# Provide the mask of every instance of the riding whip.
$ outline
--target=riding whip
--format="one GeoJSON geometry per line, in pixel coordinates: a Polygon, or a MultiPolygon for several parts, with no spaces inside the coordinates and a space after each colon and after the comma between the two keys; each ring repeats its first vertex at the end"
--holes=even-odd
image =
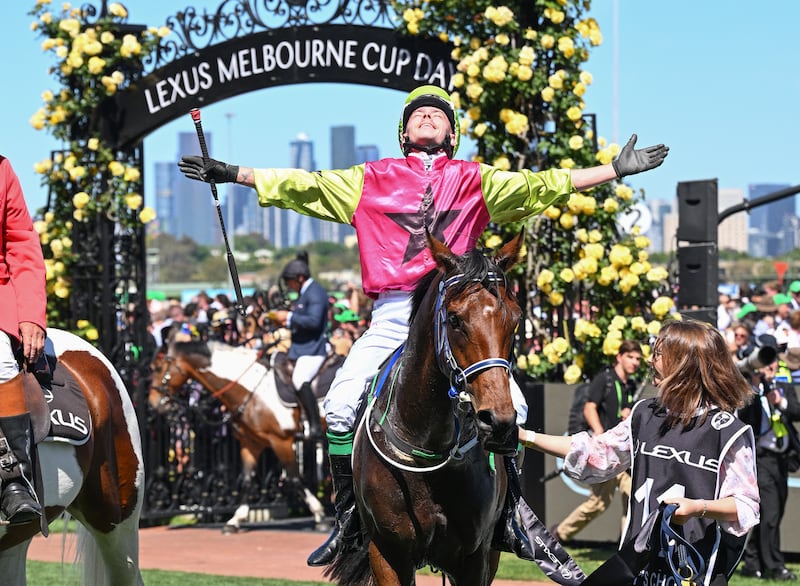
{"type": "MultiPolygon", "coordinates": [[[[237,268],[234,257],[230,247],[225,227],[216,185],[214,180],[208,180],[217,212],[226,251],[228,266],[236,296],[237,301],[236,310],[243,318],[246,314],[237,268]]],[[[201,150],[202,157],[204,165],[209,162],[209,155],[202,127],[200,108],[192,108],[190,114],[195,126],[201,150]]]]}

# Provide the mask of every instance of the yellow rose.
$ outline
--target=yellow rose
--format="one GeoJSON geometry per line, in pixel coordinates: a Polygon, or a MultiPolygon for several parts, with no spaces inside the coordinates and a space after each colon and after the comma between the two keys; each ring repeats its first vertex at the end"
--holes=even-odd
{"type": "Polygon", "coordinates": [[[123,175],[125,171],[125,168],[123,164],[117,161],[113,161],[108,164],[108,169],[111,174],[118,177],[123,175]]]}
{"type": "Polygon", "coordinates": [[[156,213],[154,209],[148,206],[149,207],[145,207],[140,211],[139,216],[140,221],[144,224],[146,224],[152,221],[156,218],[156,213]]]}
{"type": "Polygon", "coordinates": [[[85,207],[90,201],[90,196],[86,192],[82,191],[75,194],[72,199],[73,204],[76,209],[81,209],[85,207]]]}
{"type": "Polygon", "coordinates": [[[555,277],[554,273],[548,269],[544,269],[540,271],[540,272],[537,278],[537,285],[540,289],[546,284],[552,283],[555,277]]]}
{"type": "Polygon", "coordinates": [[[563,268],[560,273],[559,276],[562,281],[566,283],[570,283],[574,281],[575,275],[572,269],[568,268],[563,268]]]}
{"type": "Polygon", "coordinates": [[[655,299],[651,305],[651,310],[655,316],[659,318],[663,318],[674,306],[673,300],[669,297],[661,296],[655,299]]]}
{"type": "Polygon", "coordinates": [[[576,150],[583,148],[584,144],[584,138],[579,135],[574,135],[569,138],[568,144],[571,149],[576,150]]]}
{"type": "Polygon", "coordinates": [[[565,212],[560,216],[559,221],[560,225],[565,229],[570,229],[574,227],[577,221],[574,215],[568,212],[565,212]]]}
{"type": "Polygon", "coordinates": [[[125,196],[125,202],[128,208],[132,210],[138,209],[142,206],[143,200],[142,196],[136,193],[132,193],[125,196]]]}
{"type": "Polygon", "coordinates": [[[578,382],[581,378],[582,370],[575,364],[571,364],[565,371],[563,378],[565,383],[570,384],[574,384],[578,382]]]}
{"type": "Polygon", "coordinates": [[[560,208],[554,206],[550,206],[543,211],[543,215],[552,220],[555,220],[559,218],[561,214],[560,208]]]}
{"type": "Polygon", "coordinates": [[[646,273],[646,280],[653,282],[661,282],[667,279],[669,273],[662,267],[655,267],[646,273]]]}
{"type": "Polygon", "coordinates": [[[91,341],[95,341],[99,338],[99,334],[96,328],[93,327],[86,330],[85,334],[84,334],[87,340],[91,341]]]}
{"type": "Polygon", "coordinates": [[[605,355],[612,356],[616,356],[619,352],[621,344],[621,340],[617,338],[607,337],[603,340],[602,350],[605,355]]]}
{"type": "Polygon", "coordinates": [[[554,338],[552,342],[552,346],[554,350],[560,355],[564,354],[569,348],[569,344],[564,337],[559,336],[554,338]]]}
{"type": "Polygon", "coordinates": [[[619,208],[619,204],[615,199],[611,198],[606,198],[603,203],[603,209],[608,213],[613,213],[617,212],[619,208]]]}

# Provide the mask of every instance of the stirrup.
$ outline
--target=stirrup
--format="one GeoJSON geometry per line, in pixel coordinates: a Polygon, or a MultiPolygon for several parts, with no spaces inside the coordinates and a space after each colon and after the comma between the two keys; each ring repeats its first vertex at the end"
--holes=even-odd
{"type": "Polygon", "coordinates": [[[2,505],[1,511],[3,520],[0,524],[15,525],[29,523],[41,519],[42,515],[42,508],[35,497],[23,483],[19,482],[11,482],[4,488],[0,502],[2,505]],[[8,510],[11,509],[10,515],[8,510]]]}

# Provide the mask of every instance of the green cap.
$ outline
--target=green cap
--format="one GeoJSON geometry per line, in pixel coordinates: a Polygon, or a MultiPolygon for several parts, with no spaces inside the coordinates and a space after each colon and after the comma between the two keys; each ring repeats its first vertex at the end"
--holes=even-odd
{"type": "Polygon", "coordinates": [[[360,316],[355,312],[351,309],[347,309],[334,316],[334,320],[341,322],[356,322],[360,321],[360,316]]]}
{"type": "Polygon", "coordinates": [[[792,298],[788,295],[784,293],[778,293],[773,298],[773,302],[777,305],[787,304],[791,304],[792,298]]]}
{"type": "Polygon", "coordinates": [[[794,280],[796,281],[792,281],[789,287],[789,291],[793,293],[800,293],[800,280],[794,280]]]}
{"type": "Polygon", "coordinates": [[[741,319],[747,315],[751,313],[757,312],[757,309],[754,303],[746,303],[745,306],[744,304],[736,315],[736,319],[741,319]]]}

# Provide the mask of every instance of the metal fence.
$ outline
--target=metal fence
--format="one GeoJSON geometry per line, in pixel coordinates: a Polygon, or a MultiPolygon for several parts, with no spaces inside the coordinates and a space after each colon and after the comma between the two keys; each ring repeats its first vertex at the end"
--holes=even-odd
{"type": "MultiPolygon", "coordinates": [[[[148,406],[141,424],[146,479],[145,500],[142,515],[142,524],[158,524],[177,516],[192,515],[198,523],[217,523],[226,521],[241,504],[250,506],[250,520],[258,522],[262,518],[304,517],[310,513],[287,483],[282,467],[272,451],[268,449],[261,454],[254,477],[248,483],[244,477],[239,443],[216,401],[195,391],[190,384],[186,389],[187,402],[173,403],[166,412],[160,413],[148,406]]],[[[329,502],[330,483],[326,456],[315,443],[298,438],[295,447],[305,485],[324,503],[329,502]]]]}

